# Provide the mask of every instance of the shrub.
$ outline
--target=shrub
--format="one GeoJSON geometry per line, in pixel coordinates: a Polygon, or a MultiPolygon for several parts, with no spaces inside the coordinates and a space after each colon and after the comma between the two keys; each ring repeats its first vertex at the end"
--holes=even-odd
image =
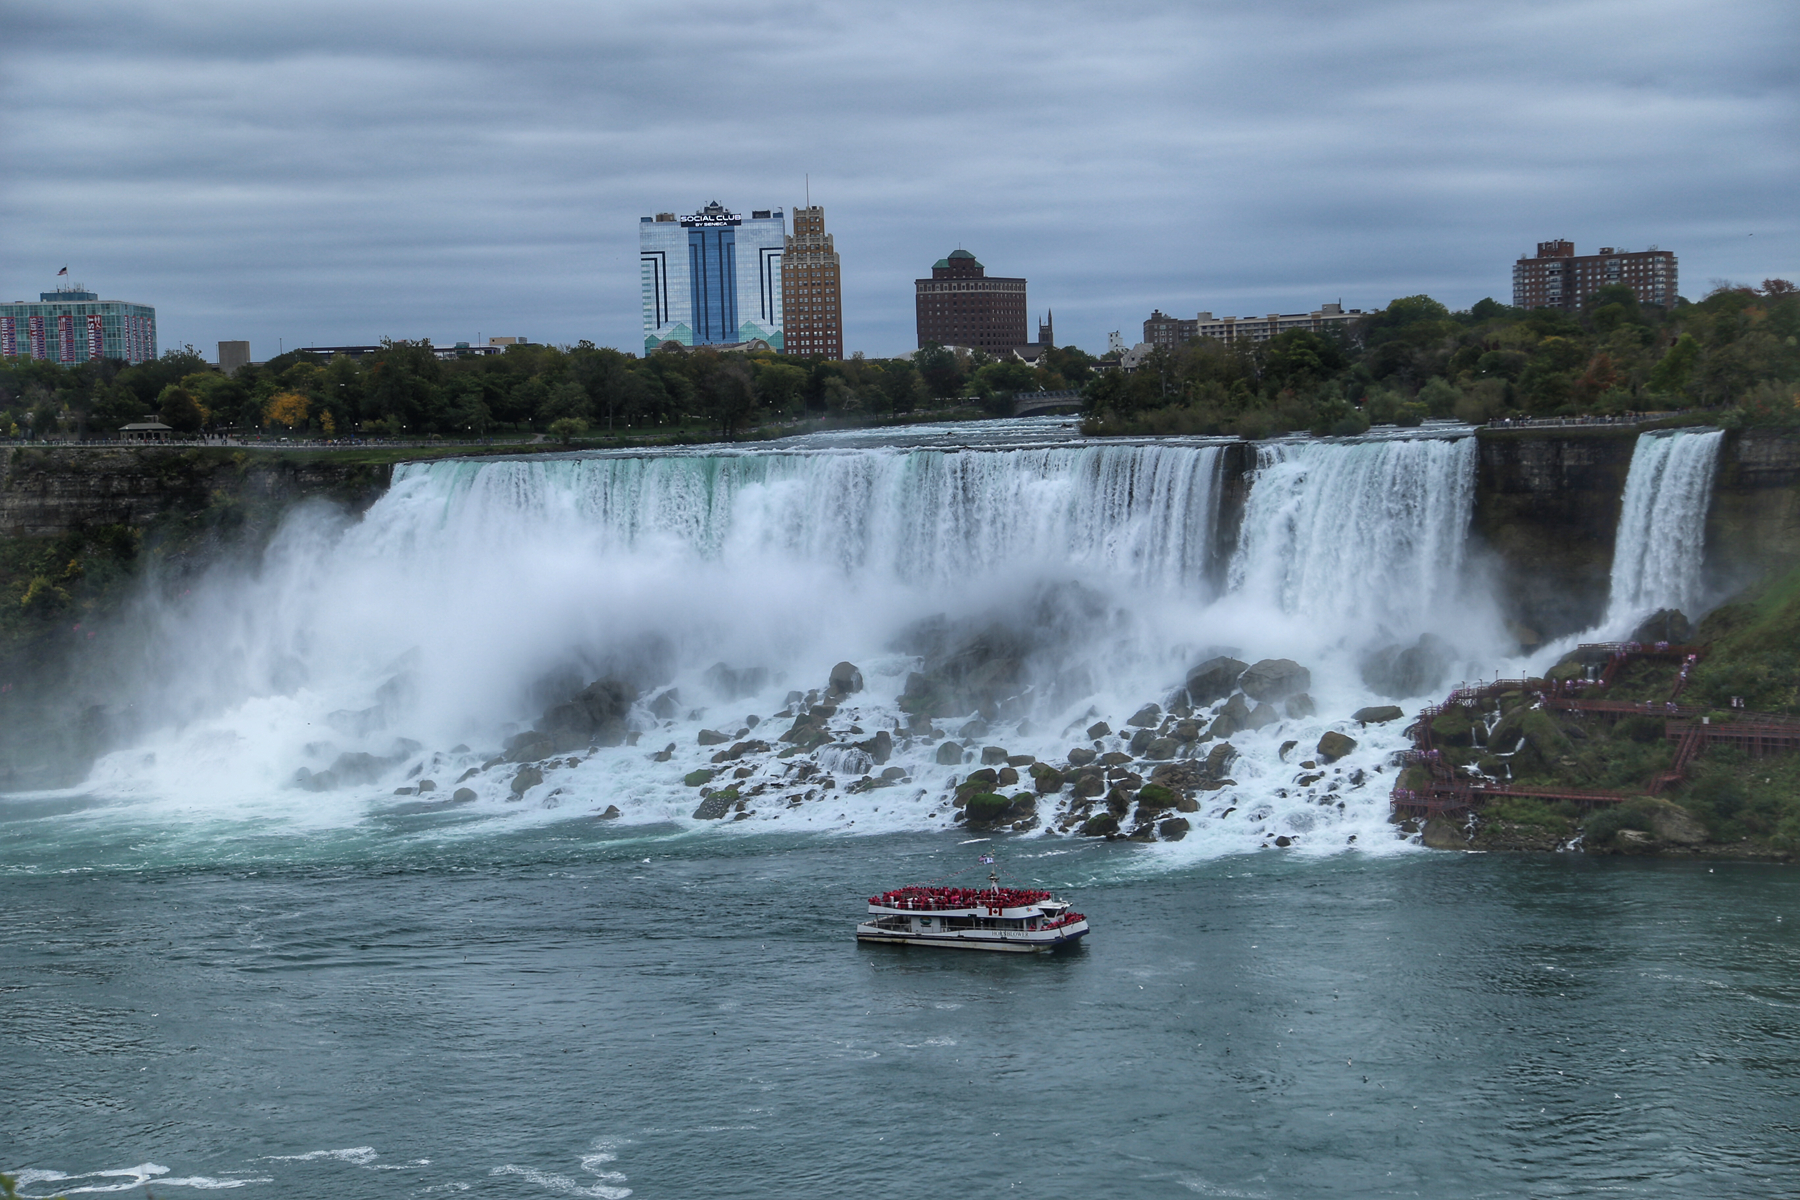
{"type": "Polygon", "coordinates": [[[1630,801],[1595,811],[1590,814],[1582,826],[1585,841],[1590,845],[1603,846],[1612,844],[1620,831],[1627,829],[1646,831],[1651,830],[1651,805],[1642,801],[1630,801]]]}

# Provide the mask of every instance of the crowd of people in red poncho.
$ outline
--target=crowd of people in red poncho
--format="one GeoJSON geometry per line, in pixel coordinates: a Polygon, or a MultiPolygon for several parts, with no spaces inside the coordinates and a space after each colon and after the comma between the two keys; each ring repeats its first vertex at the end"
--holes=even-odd
{"type": "Polygon", "coordinates": [[[931,911],[991,907],[1013,908],[1037,903],[1051,898],[1051,893],[1043,890],[1002,888],[998,889],[948,888],[911,886],[889,891],[869,899],[869,904],[902,909],[931,911]]]}

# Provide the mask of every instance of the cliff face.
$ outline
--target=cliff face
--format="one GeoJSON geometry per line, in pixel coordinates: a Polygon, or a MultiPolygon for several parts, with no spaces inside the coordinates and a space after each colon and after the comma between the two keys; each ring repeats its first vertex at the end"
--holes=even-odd
{"type": "Polygon", "coordinates": [[[1771,568],[1800,562],[1800,431],[1757,429],[1728,434],[1721,454],[1707,527],[1707,575],[1722,587],[1736,589],[1771,568]]]}
{"type": "Polygon", "coordinates": [[[49,538],[96,526],[117,525],[144,528],[167,516],[196,514],[225,498],[237,503],[285,502],[322,495],[360,510],[385,490],[392,471],[389,465],[345,462],[323,456],[200,448],[38,449],[21,447],[0,451],[0,538],[49,538]]]}
{"type": "MultiPolygon", "coordinates": [[[[1482,430],[1473,526],[1478,548],[1492,556],[1504,613],[1512,622],[1546,640],[1593,626],[1607,607],[1615,533],[1638,431],[1628,429],[1482,430]]],[[[1721,450],[1707,529],[1707,575],[1725,590],[1739,587],[1771,568],[1800,561],[1800,432],[1756,429],[1728,432],[1721,450]]]]}
{"type": "Polygon", "coordinates": [[[1496,585],[1504,613],[1523,639],[1527,630],[1541,641],[1589,627],[1603,615],[1608,599],[1613,542],[1637,433],[1627,429],[1578,429],[1563,431],[1483,431],[1479,438],[1478,480],[1472,521],[1478,556],[1484,551],[1495,557],[1496,585]]]}

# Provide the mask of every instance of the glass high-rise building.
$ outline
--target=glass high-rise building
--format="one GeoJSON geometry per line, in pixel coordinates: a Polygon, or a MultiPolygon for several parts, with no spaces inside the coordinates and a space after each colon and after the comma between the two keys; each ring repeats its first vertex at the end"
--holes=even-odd
{"type": "Polygon", "coordinates": [[[0,357],[22,357],[68,364],[111,357],[135,364],[157,358],[155,310],[152,306],[102,299],[78,285],[40,294],[39,302],[18,301],[0,304],[0,357]]]}
{"type": "Polygon", "coordinates": [[[714,201],[699,212],[678,218],[673,212],[640,219],[640,254],[645,353],[670,340],[688,346],[734,344],[760,339],[779,352],[783,348],[781,262],[786,240],[785,214],[781,209],[752,211],[747,219],[714,201]]]}

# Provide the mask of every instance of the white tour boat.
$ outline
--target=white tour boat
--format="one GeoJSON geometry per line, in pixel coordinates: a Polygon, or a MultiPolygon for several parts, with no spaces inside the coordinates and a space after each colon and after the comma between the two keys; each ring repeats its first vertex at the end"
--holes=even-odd
{"type": "Polygon", "coordinates": [[[1067,901],[1056,899],[1047,890],[1000,888],[997,876],[989,874],[990,888],[908,886],[869,897],[869,919],[856,926],[858,942],[916,945],[1008,952],[1041,952],[1071,945],[1087,934],[1089,927],[1084,915],[1073,911],[1067,901]]]}

